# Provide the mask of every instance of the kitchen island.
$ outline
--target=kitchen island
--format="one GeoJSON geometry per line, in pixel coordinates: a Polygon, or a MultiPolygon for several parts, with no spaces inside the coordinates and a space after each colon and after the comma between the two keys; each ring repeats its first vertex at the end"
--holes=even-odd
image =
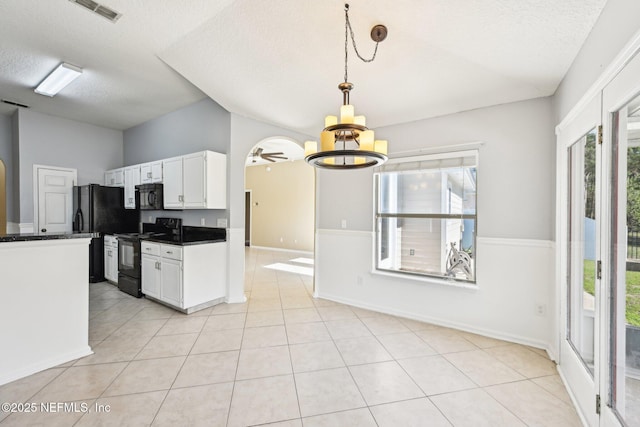
{"type": "Polygon", "coordinates": [[[0,341],[0,385],[92,353],[88,340],[89,292],[88,273],[88,248],[92,237],[97,237],[96,233],[36,233],[0,235],[0,323],[2,330],[0,341]]]}

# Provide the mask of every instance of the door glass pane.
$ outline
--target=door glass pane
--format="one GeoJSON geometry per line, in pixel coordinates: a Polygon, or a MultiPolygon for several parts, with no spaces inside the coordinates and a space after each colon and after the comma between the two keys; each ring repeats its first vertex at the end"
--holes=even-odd
{"type": "Polygon", "coordinates": [[[596,222],[595,195],[596,173],[596,130],[593,129],[570,147],[568,152],[569,164],[569,201],[568,248],[569,252],[567,310],[567,338],[592,376],[594,369],[595,299],[596,259],[596,222]]]}
{"type": "Polygon", "coordinates": [[[612,215],[611,282],[610,357],[611,401],[615,410],[625,421],[627,425],[640,425],[640,96],[613,115],[612,156],[612,215]]]}

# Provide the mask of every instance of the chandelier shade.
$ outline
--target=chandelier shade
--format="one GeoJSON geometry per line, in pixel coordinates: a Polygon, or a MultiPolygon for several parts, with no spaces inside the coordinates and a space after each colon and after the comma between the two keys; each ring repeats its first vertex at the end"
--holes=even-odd
{"type": "Polygon", "coordinates": [[[343,102],[340,108],[339,116],[330,115],[325,117],[325,126],[320,135],[320,148],[317,141],[305,141],[305,161],[311,165],[320,168],[339,170],[350,169],[360,169],[380,165],[387,161],[388,144],[386,140],[375,140],[374,131],[366,127],[366,118],[362,115],[355,116],[355,108],[350,102],[350,92],[353,88],[353,84],[348,81],[348,40],[350,35],[352,40],[354,49],[358,57],[365,62],[372,62],[375,58],[379,42],[386,38],[387,30],[383,25],[375,25],[371,32],[371,37],[376,43],[374,52],[371,59],[362,58],[358,52],[348,16],[349,5],[345,3],[345,70],[344,81],[337,86],[343,95],[343,102]]]}

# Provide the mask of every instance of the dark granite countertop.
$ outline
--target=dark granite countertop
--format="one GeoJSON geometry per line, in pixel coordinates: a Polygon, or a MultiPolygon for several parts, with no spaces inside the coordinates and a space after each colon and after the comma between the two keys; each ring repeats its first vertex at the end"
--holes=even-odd
{"type": "Polygon", "coordinates": [[[145,238],[142,240],[163,244],[169,244],[177,246],[186,246],[206,244],[215,243],[223,243],[227,240],[223,238],[219,239],[199,240],[193,241],[178,241],[158,238],[150,237],[149,238],[145,238]]]}
{"type": "Polygon", "coordinates": [[[0,243],[13,242],[35,241],[48,240],[74,239],[83,238],[90,238],[99,237],[101,233],[83,232],[62,233],[50,232],[44,233],[11,234],[0,234],[0,243]]]}

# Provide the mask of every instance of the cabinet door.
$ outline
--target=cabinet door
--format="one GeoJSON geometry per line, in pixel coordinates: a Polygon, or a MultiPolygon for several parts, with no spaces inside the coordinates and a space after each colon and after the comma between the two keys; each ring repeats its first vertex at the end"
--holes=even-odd
{"type": "Polygon", "coordinates": [[[111,246],[110,244],[105,242],[104,247],[104,274],[106,279],[109,280],[113,280],[111,276],[111,267],[112,261],[111,246]]]}
{"type": "Polygon", "coordinates": [[[161,299],[182,309],[182,262],[163,258],[161,266],[161,299]]]}
{"type": "Polygon", "coordinates": [[[151,183],[153,182],[152,175],[152,167],[151,163],[147,163],[140,166],[140,181],[142,184],[151,183]]]}
{"type": "Polygon", "coordinates": [[[124,202],[125,208],[129,208],[131,209],[135,208],[135,186],[140,184],[140,172],[141,170],[139,166],[133,166],[135,167],[126,168],[124,176],[124,195],[125,199],[124,202]]]}
{"type": "Polygon", "coordinates": [[[160,182],[159,183],[163,182],[163,165],[161,161],[157,161],[159,162],[155,162],[151,163],[151,182],[156,183],[160,182]]]}
{"type": "Polygon", "coordinates": [[[122,169],[116,169],[111,172],[113,172],[114,178],[113,186],[123,187],[124,185],[124,169],[120,168],[122,169]]]}
{"type": "Polygon", "coordinates": [[[114,239],[111,244],[111,248],[109,249],[110,253],[110,262],[111,260],[110,268],[110,272],[112,279],[113,283],[118,283],[118,247],[117,240],[114,239]]]}
{"type": "Polygon", "coordinates": [[[160,258],[143,254],[141,258],[141,283],[142,293],[159,299],[161,298],[160,289],[160,283],[161,279],[160,274],[160,264],[159,259],[160,258]]]}
{"type": "Polygon", "coordinates": [[[175,158],[164,160],[162,165],[163,169],[164,199],[164,208],[183,208],[183,195],[182,191],[183,187],[183,166],[182,159],[180,156],[179,158],[175,158]]]}
{"type": "Polygon", "coordinates": [[[206,208],[206,158],[204,153],[195,153],[197,154],[183,156],[183,184],[184,190],[183,194],[184,208],[206,208]]]}
{"type": "Polygon", "coordinates": [[[106,171],[105,174],[104,185],[107,186],[113,186],[115,183],[115,179],[114,172],[112,171],[106,171]]]}

